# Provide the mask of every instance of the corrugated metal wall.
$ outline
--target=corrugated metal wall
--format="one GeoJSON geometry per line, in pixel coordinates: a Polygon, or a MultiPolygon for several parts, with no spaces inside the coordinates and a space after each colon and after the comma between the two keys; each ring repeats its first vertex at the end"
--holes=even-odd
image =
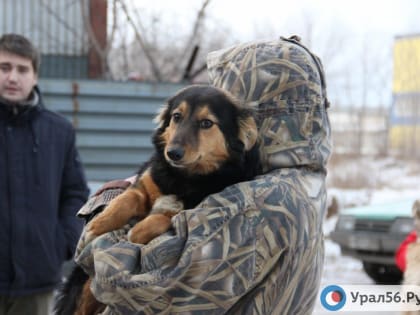
{"type": "MultiPolygon", "coordinates": [[[[85,80],[60,80],[42,79],[40,83],[46,107],[59,112],[72,121],[77,131],[77,142],[89,181],[106,181],[131,176],[150,156],[152,152],[151,136],[156,125],[152,120],[166,99],[184,86],[177,84],[157,84],[133,82],[120,82],[85,80]]],[[[382,109],[358,110],[349,108],[343,109],[333,108],[330,112],[331,123],[333,128],[334,154],[386,155],[388,140],[388,112],[382,109]]]]}
{"type": "MultiPolygon", "coordinates": [[[[10,33],[10,32],[23,34],[33,41],[42,53],[48,55],[64,55],[81,56],[87,54],[88,48],[80,9],[81,1],[67,0],[2,0],[0,4],[0,33],[10,33]]],[[[88,11],[88,1],[84,1],[86,8],[88,11]]]]}
{"type": "Polygon", "coordinates": [[[131,82],[116,82],[85,80],[72,81],[68,80],[54,80],[42,79],[39,84],[44,96],[44,103],[48,108],[61,113],[72,121],[77,131],[77,143],[86,172],[89,181],[104,181],[127,177],[131,175],[149,158],[152,151],[151,136],[153,131],[156,126],[153,119],[165,100],[183,86],[174,84],[154,84],[131,82]]]}
{"type": "MultiPolygon", "coordinates": [[[[83,26],[83,21],[81,13],[81,1],[67,0],[2,0],[0,3],[0,34],[11,33],[19,33],[29,38],[39,50],[42,56],[42,65],[40,71],[40,77],[56,77],[79,78],[86,78],[88,73],[87,56],[89,48],[87,36],[83,26]]],[[[89,3],[87,0],[82,3],[86,6],[87,13],[89,3]]]]}

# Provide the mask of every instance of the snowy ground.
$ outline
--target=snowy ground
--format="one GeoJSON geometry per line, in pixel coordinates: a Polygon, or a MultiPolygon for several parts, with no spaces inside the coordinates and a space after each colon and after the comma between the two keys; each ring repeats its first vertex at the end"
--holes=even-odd
{"type": "MultiPolygon", "coordinates": [[[[365,205],[381,203],[385,203],[388,201],[412,198],[420,198],[420,167],[416,161],[409,163],[391,159],[373,160],[367,160],[337,163],[328,173],[332,174],[329,180],[329,187],[328,191],[329,197],[335,196],[339,203],[340,209],[355,205],[365,205]],[[349,180],[354,182],[347,182],[351,188],[345,188],[343,183],[349,180]],[[337,175],[339,168],[341,172],[337,175]],[[341,187],[334,187],[334,184],[341,187]]],[[[326,260],[321,284],[321,288],[331,284],[373,284],[373,281],[364,273],[361,262],[350,257],[341,256],[339,246],[329,239],[329,234],[334,228],[337,218],[338,217],[334,216],[325,221],[324,230],[326,237],[326,260]]],[[[322,311],[321,306],[318,304],[314,314],[319,315],[330,314],[333,312],[322,311]]],[[[400,313],[396,312],[377,312],[377,314],[388,315],[396,315],[400,313]]]]}

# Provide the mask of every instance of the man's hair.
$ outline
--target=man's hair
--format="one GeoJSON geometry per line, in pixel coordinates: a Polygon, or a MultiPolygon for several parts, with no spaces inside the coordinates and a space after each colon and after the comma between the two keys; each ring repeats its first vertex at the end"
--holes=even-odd
{"type": "Polygon", "coordinates": [[[0,37],[0,51],[6,52],[20,56],[31,60],[32,65],[35,73],[38,73],[39,68],[40,64],[40,56],[38,51],[32,43],[25,37],[21,35],[17,34],[5,34],[0,37]]]}

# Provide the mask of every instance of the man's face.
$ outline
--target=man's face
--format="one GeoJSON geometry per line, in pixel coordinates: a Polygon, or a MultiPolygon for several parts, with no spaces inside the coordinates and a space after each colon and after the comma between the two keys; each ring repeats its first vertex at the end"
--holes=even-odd
{"type": "Polygon", "coordinates": [[[33,88],[37,82],[37,75],[34,70],[30,59],[22,57],[18,55],[9,53],[4,51],[0,51],[0,96],[5,99],[14,102],[18,102],[27,100],[33,88]]]}

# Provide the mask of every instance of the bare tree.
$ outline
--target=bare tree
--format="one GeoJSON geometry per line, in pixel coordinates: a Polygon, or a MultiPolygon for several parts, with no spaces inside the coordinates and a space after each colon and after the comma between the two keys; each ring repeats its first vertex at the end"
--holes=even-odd
{"type": "MultiPolygon", "coordinates": [[[[217,30],[211,29],[212,36],[208,36],[209,29],[206,24],[207,10],[211,0],[202,0],[194,18],[191,19],[191,25],[189,31],[184,30],[182,36],[179,32],[165,33],[164,37],[165,28],[160,26],[164,22],[160,18],[140,11],[135,2],[127,0],[108,0],[108,21],[107,38],[105,42],[99,39],[91,22],[91,13],[89,9],[90,0],[75,0],[80,7],[84,31],[77,35],[81,41],[86,41],[99,58],[104,77],[110,79],[123,79],[128,77],[130,73],[134,71],[140,73],[140,77],[145,80],[159,82],[166,81],[179,82],[186,79],[192,81],[205,69],[205,56],[209,50],[221,48],[227,40],[227,36],[218,36],[217,30]],[[188,65],[188,71],[185,70],[188,65]]],[[[52,17],[71,32],[77,32],[66,22],[64,10],[55,8],[48,0],[41,0],[41,4],[52,17]]],[[[173,29],[180,30],[179,25],[173,25],[173,29]]]]}
{"type": "MultiPolygon", "coordinates": [[[[142,73],[139,75],[147,80],[158,81],[169,81],[178,82],[185,79],[194,80],[203,69],[203,55],[198,53],[199,50],[207,53],[209,48],[218,49],[223,43],[222,37],[219,37],[218,45],[209,45],[215,37],[213,31],[211,36],[203,36],[209,32],[205,25],[205,21],[207,16],[206,10],[211,0],[203,0],[193,20],[190,31],[179,39],[180,34],[166,34],[163,27],[158,26],[162,22],[159,16],[141,14],[140,10],[134,6],[129,4],[123,0],[118,0],[121,5],[125,17],[129,23],[134,34],[134,39],[131,44],[127,47],[131,56],[129,63],[132,69],[136,72],[142,73]],[[186,74],[184,69],[190,66],[191,73],[186,74]],[[199,65],[198,69],[192,69],[194,62],[199,65]]],[[[176,30],[180,29],[178,25],[171,25],[170,29],[176,30]]],[[[121,46],[116,49],[121,51],[121,46]]]]}
{"type": "Polygon", "coordinates": [[[140,46],[144,53],[151,67],[153,75],[157,81],[162,81],[162,77],[161,72],[158,66],[155,58],[152,52],[150,45],[146,42],[133,19],[130,14],[125,1],[121,0],[117,0],[120,4],[123,12],[126,18],[128,23],[132,26],[133,32],[134,30],[136,40],[140,46]]]}

